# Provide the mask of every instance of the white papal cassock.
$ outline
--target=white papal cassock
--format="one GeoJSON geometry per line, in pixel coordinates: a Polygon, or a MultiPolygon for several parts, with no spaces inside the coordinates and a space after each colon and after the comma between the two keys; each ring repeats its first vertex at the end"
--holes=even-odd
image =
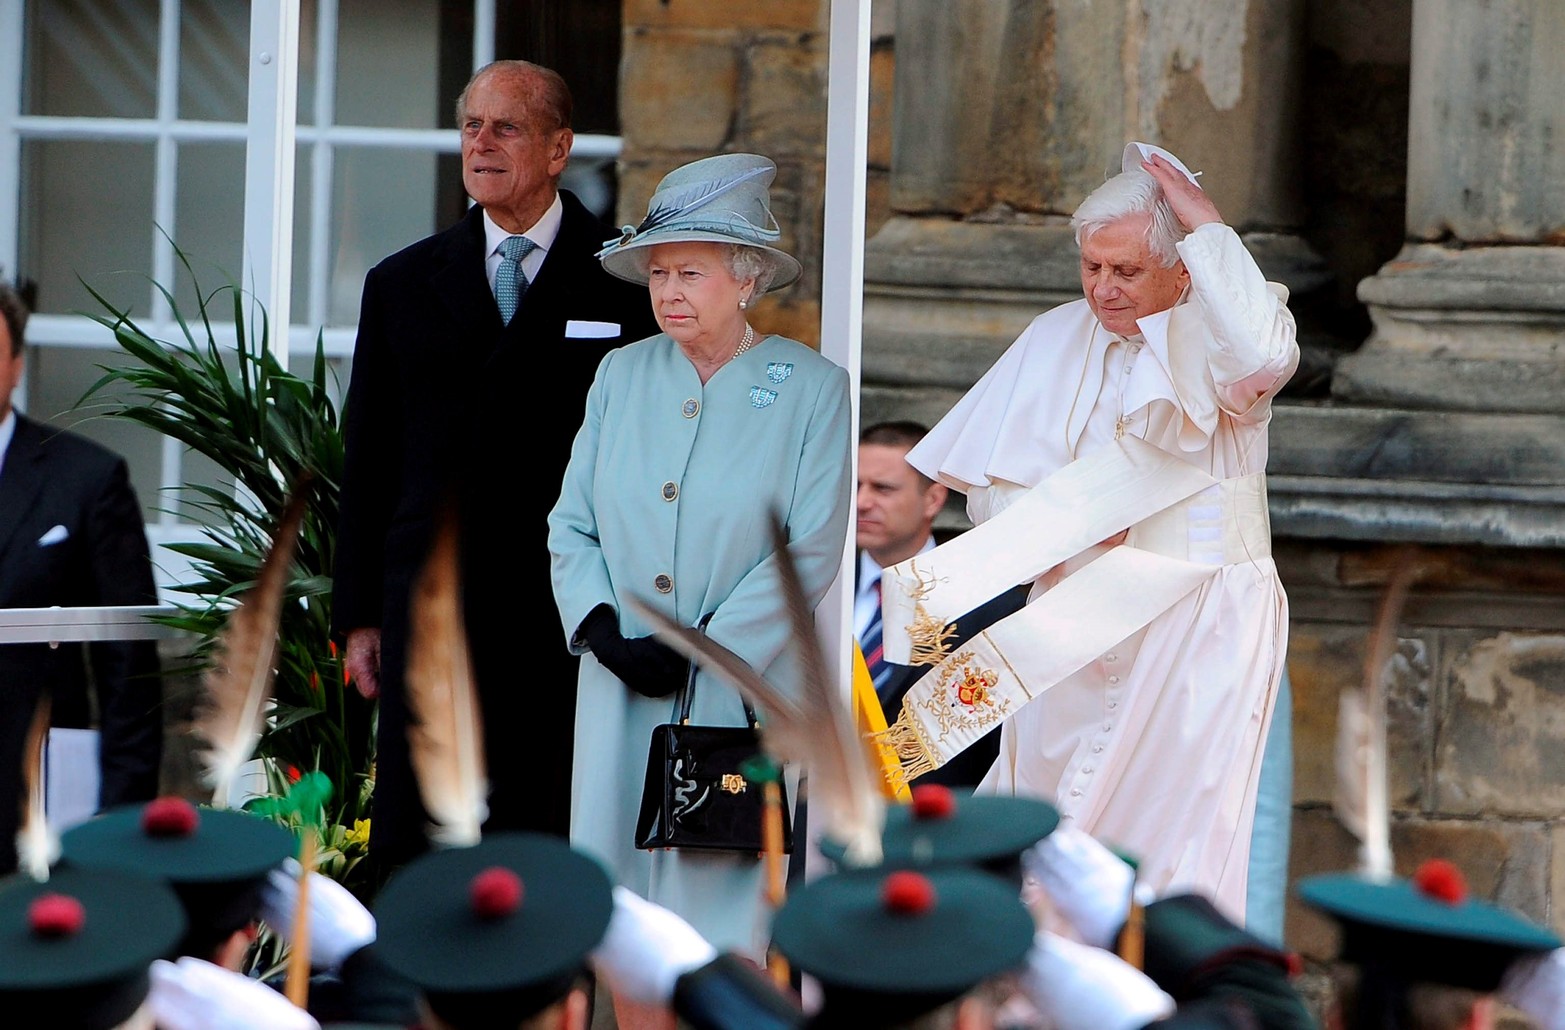
{"type": "MultiPolygon", "coordinates": [[[[1216,483],[1130,526],[1124,552],[1072,586],[1097,610],[1130,610],[1150,586],[1136,563],[1209,567],[1188,581],[1200,584],[1082,667],[1049,673],[1004,724],[999,758],[979,790],[1043,796],[1087,832],[1139,856],[1141,881],[1158,891],[1192,889],[1208,893],[1231,918],[1243,919],[1250,834],[1262,751],[1286,651],[1287,604],[1270,555],[1264,489],[1271,398],[1298,365],[1295,326],[1282,287],[1267,283],[1235,233],[1224,224],[1201,225],[1178,245],[1192,284],[1175,308],[1140,320],[1141,337],[1125,340],[1102,328],[1083,299],[1038,316],[1001,359],[908,456],[911,465],[968,496],[968,514],[981,525],[1075,460],[1115,449],[1116,427],[1211,477],[1216,483]]],[[[1001,650],[1046,658],[1079,646],[1080,628],[1065,619],[1030,626],[1024,646],[1001,650]]],[[[1110,549],[1090,546],[1036,578],[1031,607],[1110,549]]],[[[1093,518],[1074,505],[1058,512],[1061,523],[1093,518]]],[[[1045,516],[1030,532],[1049,535],[1053,521],[1045,516]]]]}

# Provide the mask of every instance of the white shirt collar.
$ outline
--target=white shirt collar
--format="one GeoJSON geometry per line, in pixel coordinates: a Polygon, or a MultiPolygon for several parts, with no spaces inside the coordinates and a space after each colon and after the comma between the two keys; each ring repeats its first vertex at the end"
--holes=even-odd
{"type": "MultiPolygon", "coordinates": [[[[883,569],[867,550],[860,550],[859,555],[859,569],[857,595],[865,595],[871,592],[876,584],[881,581],[883,569]]],[[[934,549],[938,544],[931,533],[916,554],[922,554],[934,549]]]]}
{"type": "MultiPolygon", "coordinates": [[[[521,233],[533,242],[538,252],[548,252],[557,237],[563,217],[563,203],[557,191],[553,203],[533,226],[521,233]]],[[[499,227],[485,209],[483,213],[486,245],[486,256],[496,254],[501,243],[514,234],[499,227]]]]}
{"type": "Polygon", "coordinates": [[[0,422],[0,470],[3,470],[5,459],[10,445],[14,436],[17,420],[15,409],[13,407],[0,422]]]}

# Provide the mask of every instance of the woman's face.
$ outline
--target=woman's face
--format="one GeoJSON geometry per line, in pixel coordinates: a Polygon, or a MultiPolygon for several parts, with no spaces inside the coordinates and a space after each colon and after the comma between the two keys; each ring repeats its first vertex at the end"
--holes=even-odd
{"type": "Polygon", "coordinates": [[[754,287],[754,279],[736,280],[728,269],[725,247],[720,244],[699,242],[657,244],[649,250],[649,291],[655,317],[661,329],[682,346],[700,349],[705,345],[725,346],[736,341],[743,331],[744,313],[739,307],[740,301],[749,299],[754,287]]]}

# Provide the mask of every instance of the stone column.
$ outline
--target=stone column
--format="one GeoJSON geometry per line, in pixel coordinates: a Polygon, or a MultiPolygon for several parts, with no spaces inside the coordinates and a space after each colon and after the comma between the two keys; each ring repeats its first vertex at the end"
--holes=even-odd
{"type": "Polygon", "coordinates": [[[1565,107],[1565,6],[1555,0],[1415,0],[1408,152],[1407,243],[1399,256],[1358,287],[1376,325],[1364,348],[1341,363],[1332,392],[1343,399],[1440,410],[1565,413],[1565,107]]]}
{"type": "Polygon", "coordinates": [[[1304,0],[1198,0],[1177,4],[1084,4],[1071,0],[901,0],[896,9],[890,219],[867,245],[863,416],[937,419],[1038,312],[1081,296],[1076,252],[1067,216],[1090,191],[1119,169],[1120,152],[1129,138],[1161,143],[1198,170],[1226,220],[1242,230],[1269,275],[1303,292],[1325,281],[1319,261],[1292,231],[1302,221],[1292,149],[1302,50],[1304,0]]]}

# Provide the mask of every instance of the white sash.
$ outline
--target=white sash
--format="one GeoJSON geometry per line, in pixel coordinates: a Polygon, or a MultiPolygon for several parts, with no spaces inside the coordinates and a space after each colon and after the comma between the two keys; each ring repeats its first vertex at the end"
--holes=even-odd
{"type": "Polygon", "coordinates": [[[1218,480],[1172,455],[1131,436],[1058,470],[997,516],[950,542],[886,570],[883,579],[883,642],[889,662],[936,665],[905,696],[900,714],[882,736],[902,760],[901,775],[907,780],[944,764],[1033,699],[1155,619],[1216,574],[1220,565],[1194,562],[1128,546],[1114,547],[1061,581],[1041,597],[949,653],[954,620],[1016,584],[1029,581],[1109,537],[1217,485],[1218,480]]]}

